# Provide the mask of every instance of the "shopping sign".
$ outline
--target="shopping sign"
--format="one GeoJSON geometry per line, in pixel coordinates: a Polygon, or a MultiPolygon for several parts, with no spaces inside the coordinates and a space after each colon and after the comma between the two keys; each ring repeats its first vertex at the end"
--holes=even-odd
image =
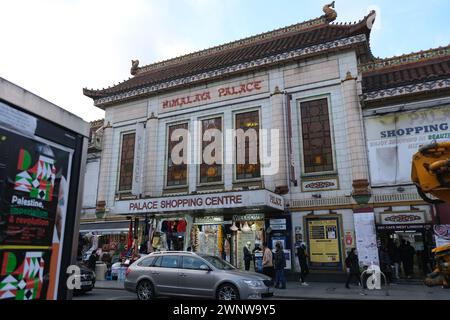
{"type": "Polygon", "coordinates": [[[412,157],[418,150],[421,145],[429,144],[433,141],[447,141],[450,137],[450,128],[449,124],[450,116],[450,106],[430,108],[412,111],[373,116],[365,118],[366,136],[371,180],[372,186],[377,186],[403,184],[407,184],[411,183],[411,169],[412,157]]]}
{"type": "Polygon", "coordinates": [[[133,213],[158,212],[163,212],[180,211],[217,209],[230,208],[265,207],[280,210],[284,210],[284,198],[267,190],[253,190],[255,191],[232,192],[212,194],[193,195],[187,196],[167,197],[122,201],[117,201],[114,207],[110,209],[110,212],[121,214],[133,213]]]}

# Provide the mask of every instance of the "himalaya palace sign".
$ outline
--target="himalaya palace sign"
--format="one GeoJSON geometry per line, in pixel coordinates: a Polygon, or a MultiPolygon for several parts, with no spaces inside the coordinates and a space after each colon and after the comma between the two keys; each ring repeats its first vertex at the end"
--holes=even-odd
{"type": "Polygon", "coordinates": [[[184,109],[231,99],[244,97],[269,91],[268,82],[268,75],[249,78],[244,78],[240,80],[227,83],[220,85],[202,89],[187,90],[179,92],[175,95],[170,95],[162,96],[159,101],[159,113],[163,113],[177,110],[184,109]]]}

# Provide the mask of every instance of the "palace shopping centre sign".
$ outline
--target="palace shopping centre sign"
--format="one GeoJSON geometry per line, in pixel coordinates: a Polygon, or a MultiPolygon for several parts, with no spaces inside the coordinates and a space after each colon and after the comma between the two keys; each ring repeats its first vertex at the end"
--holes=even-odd
{"type": "Polygon", "coordinates": [[[284,210],[284,199],[280,196],[267,190],[257,190],[253,191],[231,192],[222,193],[182,196],[154,198],[136,200],[116,201],[115,206],[110,211],[118,214],[137,213],[150,213],[197,210],[233,208],[260,207],[268,207],[279,210],[284,210]]]}

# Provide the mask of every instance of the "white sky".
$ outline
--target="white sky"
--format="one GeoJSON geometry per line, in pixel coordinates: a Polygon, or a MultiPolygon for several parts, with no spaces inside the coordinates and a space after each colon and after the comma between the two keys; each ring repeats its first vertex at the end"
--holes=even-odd
{"type": "MultiPolygon", "coordinates": [[[[303,0],[126,0],[0,0],[0,76],[72,112],[88,121],[102,118],[105,112],[93,106],[93,101],[82,94],[82,87],[98,89],[112,85],[130,77],[131,59],[139,59],[141,66],[180,55],[314,18],[322,15],[322,5],[328,1],[303,0]]],[[[382,45],[381,34],[387,27],[398,33],[397,38],[416,44],[418,40],[411,39],[392,23],[407,3],[409,9],[417,11],[414,2],[407,1],[395,2],[385,0],[361,1],[340,0],[336,2],[339,21],[350,22],[362,18],[370,7],[376,6],[379,16],[371,41],[373,51],[391,54],[406,53],[417,50],[415,46],[404,45],[399,39],[389,52],[389,44],[382,45]],[[397,15],[391,18],[387,15],[392,12],[397,15]]],[[[435,19],[443,22],[444,29],[438,25],[436,31],[422,49],[440,45],[448,45],[450,30],[445,20],[435,19]]],[[[449,1],[428,0],[429,7],[444,13],[450,10],[449,1]]],[[[426,20],[423,24],[434,25],[426,20]]]]}

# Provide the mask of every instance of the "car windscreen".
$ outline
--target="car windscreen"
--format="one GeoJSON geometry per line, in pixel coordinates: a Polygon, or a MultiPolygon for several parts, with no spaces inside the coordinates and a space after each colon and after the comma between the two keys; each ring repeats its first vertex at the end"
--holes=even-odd
{"type": "Polygon", "coordinates": [[[218,257],[214,256],[205,255],[201,255],[201,257],[210,263],[216,268],[222,270],[232,270],[236,268],[230,264],[222,259],[218,257]]]}

